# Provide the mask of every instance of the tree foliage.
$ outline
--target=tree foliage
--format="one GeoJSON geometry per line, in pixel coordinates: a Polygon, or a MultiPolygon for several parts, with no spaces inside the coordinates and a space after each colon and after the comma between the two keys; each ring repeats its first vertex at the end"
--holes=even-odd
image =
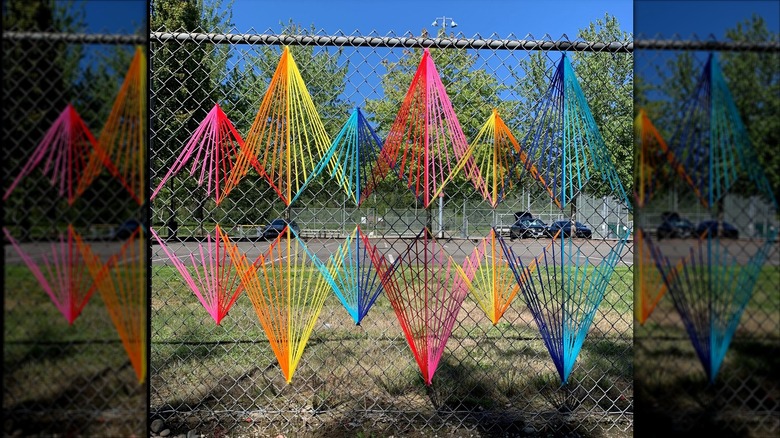
{"type": "MultiPolygon", "coordinates": [[[[633,185],[633,132],[632,128],[633,88],[633,56],[629,53],[609,53],[575,52],[570,55],[573,68],[619,177],[626,191],[630,193],[633,185]]],[[[559,54],[539,51],[532,53],[513,70],[516,91],[520,98],[518,115],[512,122],[524,136],[528,129],[536,108],[546,92],[560,58],[559,54]]],[[[628,42],[632,40],[632,34],[621,29],[619,21],[608,13],[603,18],[595,20],[586,28],[578,31],[577,36],[581,40],[595,42],[628,42]]],[[[608,184],[593,183],[585,187],[586,191],[597,196],[608,195],[608,184]]],[[[600,176],[593,176],[591,180],[599,180],[600,176]]]]}
{"type": "MultiPolygon", "coordinates": [[[[4,177],[8,184],[15,179],[48,128],[65,108],[73,94],[73,83],[78,74],[78,64],[82,55],[82,48],[60,42],[28,40],[15,40],[3,38],[4,67],[3,72],[3,161],[4,177]]],[[[20,226],[20,233],[16,236],[22,240],[31,237],[32,224],[46,227],[53,232],[67,204],[57,196],[56,190],[39,174],[32,174],[18,186],[5,204],[5,219],[7,224],[20,226]]],[[[23,1],[14,0],[3,2],[3,31],[18,31],[77,32],[84,28],[84,10],[68,3],[58,3],[51,0],[23,1]]]]}
{"type": "MultiPolygon", "coordinates": [[[[775,200],[780,200],[780,156],[777,152],[780,141],[780,55],[776,52],[762,53],[754,52],[731,53],[727,52],[722,54],[723,75],[727,78],[736,105],[746,126],[752,144],[757,153],[759,161],[774,191],[775,200]]],[[[755,15],[752,19],[739,23],[725,34],[728,40],[746,42],[778,42],[780,35],[769,31],[763,18],[755,15]]]]}
{"type": "MultiPolygon", "coordinates": [[[[780,156],[775,152],[780,141],[780,57],[776,52],[719,52],[720,65],[760,163],[774,190],[775,199],[780,199],[780,156]]],[[[637,92],[638,103],[650,104],[653,110],[648,112],[664,138],[672,140],[681,118],[684,104],[692,98],[704,64],[701,58],[690,52],[680,52],[668,57],[662,65],[655,66],[655,71],[643,73],[649,78],[641,83],[645,86],[637,92]]],[[[778,34],[769,31],[763,18],[755,16],[738,24],[725,32],[727,40],[745,42],[778,41],[778,34]]],[[[745,177],[738,182],[736,190],[742,193],[755,190],[745,177]]]]}
{"type": "MultiPolygon", "coordinates": [[[[632,193],[633,186],[633,55],[629,53],[574,53],[573,58],[573,65],[576,71],[592,113],[625,189],[627,193],[632,193]]],[[[617,18],[606,13],[604,19],[598,19],[587,27],[578,32],[578,37],[586,41],[610,42],[615,41],[627,42],[633,39],[632,34],[622,30],[617,18]]]]}
{"type": "MultiPolygon", "coordinates": [[[[153,45],[150,65],[152,81],[150,85],[155,91],[149,108],[154,123],[149,126],[158,142],[150,145],[153,152],[151,184],[155,185],[172,164],[192,133],[214,104],[218,102],[220,83],[225,79],[229,47],[192,42],[185,42],[180,44],[161,43],[153,45]]],[[[225,32],[232,27],[230,7],[223,8],[220,1],[206,3],[202,0],[156,0],[151,4],[150,27],[153,31],[225,32]]],[[[206,196],[191,178],[174,178],[160,197],[169,203],[168,217],[175,217],[179,207],[177,199],[189,199],[191,203],[183,205],[187,213],[202,223],[205,218],[206,196]]]]}

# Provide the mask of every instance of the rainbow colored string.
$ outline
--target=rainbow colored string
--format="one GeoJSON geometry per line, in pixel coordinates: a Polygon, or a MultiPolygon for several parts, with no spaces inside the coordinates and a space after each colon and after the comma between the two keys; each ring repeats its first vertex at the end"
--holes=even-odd
{"type": "Polygon", "coordinates": [[[187,285],[193,292],[215,322],[219,325],[239,296],[243,289],[237,273],[228,259],[228,251],[225,246],[229,239],[217,223],[214,237],[207,235],[206,246],[199,242],[197,251],[189,254],[189,267],[172,252],[165,243],[152,228],[151,233],[152,235],[179,272],[187,285]]]}
{"type": "Polygon", "coordinates": [[[325,269],[327,274],[326,279],[332,280],[331,286],[336,295],[357,325],[365,318],[369,310],[383,290],[382,283],[378,271],[374,265],[381,262],[382,257],[358,225],[339,247],[329,259],[325,269]]]}
{"type": "Polygon", "coordinates": [[[595,266],[591,265],[587,257],[583,255],[582,248],[574,243],[574,238],[559,238],[559,243],[543,250],[543,253],[531,262],[540,264],[540,269],[532,270],[530,264],[526,264],[502,238],[498,238],[509,266],[516,278],[525,301],[540,331],[544,343],[554,363],[562,383],[566,384],[570,376],[590,327],[621,255],[629,234],[627,231],[605,258],[595,266]]]}
{"type": "Polygon", "coordinates": [[[375,266],[381,277],[385,293],[391,303],[426,385],[431,385],[436,370],[464,299],[468,292],[468,277],[437,242],[433,238],[428,228],[422,230],[392,264],[377,260],[375,266]]]}
{"type": "MultiPolygon", "coordinates": [[[[42,174],[49,175],[51,184],[58,186],[58,195],[67,199],[69,205],[73,205],[83,190],[78,190],[82,179],[92,180],[96,176],[86,174],[86,172],[100,172],[103,168],[88,168],[88,163],[93,153],[101,148],[76,110],[72,105],[68,104],[49,129],[23,168],[4,194],[3,200],[7,200],[16,187],[39,166],[43,164],[42,174]]],[[[110,162],[105,161],[104,166],[111,166],[110,162]]]]}
{"type": "MultiPolygon", "coordinates": [[[[219,105],[215,104],[211,110],[193,133],[185,146],[169,170],[152,193],[150,199],[154,199],[169,179],[173,177],[190,164],[190,175],[198,174],[197,182],[199,187],[205,185],[207,196],[214,195],[217,206],[227,197],[233,186],[228,186],[227,181],[233,170],[235,160],[244,145],[242,138],[219,105]]],[[[264,175],[264,172],[256,161],[249,162],[259,174],[264,175]]]]}
{"type": "Polygon", "coordinates": [[[777,208],[778,204],[770,184],[762,168],[756,165],[758,160],[722,72],[717,58],[710,54],[696,86],[696,90],[683,109],[684,115],[677,125],[679,127],[670,141],[670,149],[690,177],[695,192],[699,194],[704,206],[713,207],[726,195],[743,172],[763,196],[777,208]]]}
{"type": "Polygon", "coordinates": [[[303,191],[305,187],[325,170],[330,169],[330,177],[336,179],[348,196],[350,200],[358,206],[375,190],[381,179],[375,171],[382,147],[382,141],[366,119],[360,108],[355,108],[348,119],[334,139],[331,146],[293,199],[293,203],[303,191]]]}
{"type": "Polygon", "coordinates": [[[225,185],[226,193],[233,189],[247,173],[250,167],[258,163],[262,173],[282,201],[289,206],[304,187],[319,162],[329,149],[331,142],[291,53],[288,47],[284,47],[278,64],[254,121],[246,138],[244,147],[235,162],[233,169],[225,185]]]}
{"type": "Polygon", "coordinates": [[[147,64],[143,47],[138,47],[132,60],[108,118],[99,136],[99,143],[101,147],[93,150],[83,178],[79,182],[79,193],[83,192],[99,173],[101,168],[106,167],[112,176],[121,182],[132,198],[140,205],[144,205],[145,193],[145,174],[146,132],[147,120],[146,106],[147,90],[146,84],[147,64]],[[106,166],[107,161],[112,165],[106,166]]]}
{"type": "Polygon", "coordinates": [[[60,312],[72,326],[95,291],[96,287],[88,269],[76,246],[76,242],[81,240],[73,226],[69,224],[66,234],[59,234],[59,241],[51,242],[50,251],[31,255],[25,252],[4,226],[3,230],[6,237],[60,312]]]}
{"type": "Polygon", "coordinates": [[[676,263],[663,254],[650,238],[645,240],[677,310],[710,382],[715,381],[745,309],[752,296],[764,265],[771,251],[776,231],[746,260],[743,248],[734,248],[717,237],[707,236],[696,240],[696,244],[689,248],[689,253],[676,263]]]}
{"type": "Polygon", "coordinates": [[[140,383],[146,379],[147,329],[146,259],[146,239],[143,234],[143,228],[139,227],[123,244],[119,252],[110,257],[105,263],[93,252],[91,247],[87,245],[76,235],[77,246],[93,278],[135,371],[140,383]]]}
{"type": "MultiPolygon", "coordinates": [[[[382,179],[394,168],[402,180],[426,208],[442,193],[446,184],[457,171],[457,163],[467,152],[468,144],[430,53],[426,47],[404,100],[387,137],[377,166],[374,171],[376,179],[382,179]]],[[[468,157],[462,165],[466,178],[487,198],[486,187],[473,157],[468,157]]]]}
{"type": "Polygon", "coordinates": [[[327,297],[331,292],[332,279],[327,278],[326,270],[321,263],[306,247],[304,243],[291,228],[285,228],[265,253],[261,254],[255,263],[250,263],[237,246],[231,243],[226,235],[221,236],[233,264],[237,271],[243,287],[251,301],[263,329],[269,341],[286,381],[290,383],[301,359],[303,352],[327,297]]]}
{"type": "MultiPolygon", "coordinates": [[[[567,56],[563,53],[546,93],[533,112],[530,129],[523,142],[527,149],[527,154],[538,173],[535,179],[541,179],[552,193],[552,199],[561,210],[571,203],[593,177],[598,174],[609,185],[611,193],[629,209],[631,204],[610,157],[609,152],[597,126],[576,76],[567,56]]],[[[528,165],[523,165],[519,173],[529,173],[534,176],[528,165]]]]}

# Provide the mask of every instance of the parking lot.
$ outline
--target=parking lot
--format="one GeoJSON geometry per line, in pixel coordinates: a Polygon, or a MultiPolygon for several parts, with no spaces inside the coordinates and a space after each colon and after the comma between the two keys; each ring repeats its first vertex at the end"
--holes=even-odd
{"type": "MultiPolygon", "coordinates": [[[[617,244],[617,240],[585,239],[573,239],[574,251],[579,251],[579,259],[587,259],[589,264],[597,265],[617,244]]],[[[518,239],[512,240],[503,239],[526,264],[541,253],[551,242],[549,238],[535,239],[518,239]]],[[[447,238],[437,240],[456,263],[461,264],[480,242],[477,238],[447,238]]],[[[383,254],[390,260],[395,260],[415,239],[407,237],[393,237],[377,238],[368,239],[383,254]]],[[[746,263],[759,247],[760,241],[723,239],[720,246],[736,257],[738,263],[746,263]]],[[[308,249],[321,260],[327,260],[345,240],[341,238],[304,238],[308,249]]],[[[664,254],[672,260],[688,255],[692,247],[696,243],[696,239],[667,239],[656,243],[664,254]]],[[[252,260],[267,251],[272,241],[255,239],[235,241],[239,250],[252,260]]],[[[104,261],[121,250],[123,242],[113,241],[87,241],[93,251],[104,261]]],[[[52,246],[51,242],[26,242],[18,244],[23,252],[36,261],[41,254],[51,254],[52,246]]],[[[188,259],[190,253],[197,253],[198,241],[173,241],[167,243],[169,250],[181,259],[188,259]]],[[[171,263],[161,246],[151,238],[151,261],[153,265],[167,265],[171,263]]],[[[630,266],[634,264],[633,249],[633,241],[629,240],[623,249],[619,265],[630,266]]],[[[11,244],[5,244],[5,264],[22,264],[23,260],[11,244]]],[[[767,261],[767,265],[780,266],[780,250],[776,241],[767,261]]]]}
{"type": "MultiPolygon", "coordinates": [[[[587,259],[590,264],[598,264],[611,250],[618,243],[613,240],[597,240],[575,239],[573,244],[580,248],[580,256],[587,259]]],[[[551,239],[517,239],[513,241],[505,239],[517,256],[526,264],[542,253],[544,247],[550,245],[551,239]]],[[[479,243],[479,239],[445,239],[439,241],[443,246],[445,252],[453,257],[454,262],[462,264],[466,257],[471,254],[479,243]]],[[[368,240],[389,260],[394,260],[415,240],[407,238],[373,238],[368,240]]],[[[327,260],[345,240],[341,239],[305,239],[308,249],[321,260],[327,260]]],[[[243,241],[236,243],[240,251],[246,255],[248,259],[254,260],[262,253],[266,252],[272,242],[268,241],[243,241]]],[[[172,242],[168,244],[170,251],[180,258],[187,257],[191,253],[196,252],[198,243],[194,242],[172,242]]],[[[163,249],[159,245],[152,245],[152,264],[171,264],[163,249]]],[[[632,243],[628,242],[622,252],[621,263],[625,265],[633,265],[632,248],[632,243]]]]}

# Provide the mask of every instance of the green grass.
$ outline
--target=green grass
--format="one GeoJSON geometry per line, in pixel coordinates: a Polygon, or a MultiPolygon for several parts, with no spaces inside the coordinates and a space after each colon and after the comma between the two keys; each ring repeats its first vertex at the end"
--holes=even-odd
{"type": "Polygon", "coordinates": [[[19,424],[35,425],[40,430],[62,431],[75,426],[85,434],[127,436],[144,428],[141,421],[135,421],[143,416],[146,397],[145,385],[139,383],[100,294],[96,291],[72,326],[59,312],[25,265],[5,265],[3,371],[3,407],[17,417],[19,424]],[[107,411],[115,412],[119,417],[96,422],[94,415],[107,411]],[[91,411],[95,414],[83,414],[91,411]]]}
{"type": "Polygon", "coordinates": [[[57,309],[52,301],[26,266],[18,265],[5,265],[5,316],[4,333],[6,342],[23,341],[52,342],[63,342],[82,341],[94,339],[118,339],[118,335],[111,321],[99,292],[95,291],[79,316],[70,327],[67,320],[57,309]]]}
{"type": "MultiPolygon", "coordinates": [[[[538,413],[550,409],[550,401],[540,394],[555,388],[556,373],[521,295],[517,296],[503,318],[494,327],[472,297],[466,298],[436,374],[433,388],[426,389],[387,296],[381,295],[360,327],[356,327],[336,296],[330,293],[291,384],[285,384],[248,296],[243,292],[221,326],[217,326],[172,266],[152,266],[151,361],[152,411],[168,404],[175,407],[182,403],[195,411],[258,409],[284,411],[304,406],[316,409],[322,423],[340,412],[365,409],[360,403],[372,403],[373,409],[426,412],[443,408],[456,411],[480,409],[502,412],[513,409],[538,413]]],[[[599,386],[588,389],[606,410],[618,396],[631,397],[631,381],[634,368],[632,353],[632,302],[633,274],[630,266],[616,268],[572,376],[578,382],[600,381],[599,386]]],[[[24,266],[6,266],[6,340],[62,341],[118,338],[97,293],[71,329],[24,266]]],[[[777,269],[766,267],[747,312],[778,312],[780,298],[769,289],[780,281],[777,269]]],[[[6,361],[21,363],[25,357],[41,357],[46,354],[31,347],[6,347],[6,361]]],[[[97,361],[101,353],[77,351],[79,357],[97,361]]],[[[674,311],[667,296],[658,307],[665,311],[674,311]]],[[[95,372],[85,364],[81,367],[85,376],[95,372]]],[[[46,364],[29,371],[44,373],[46,364]]],[[[305,276],[318,275],[314,269],[307,269],[305,276]]]]}
{"type": "MultiPolygon", "coordinates": [[[[381,295],[360,327],[356,327],[334,294],[329,296],[293,380],[292,389],[277,383],[280,373],[248,297],[243,293],[220,327],[216,326],[172,266],[153,266],[152,331],[153,406],[174,401],[209,409],[231,409],[236,398],[241,406],[262,406],[266,409],[284,409],[299,399],[341,409],[358,401],[371,399],[399,409],[430,409],[432,405],[458,410],[476,408],[501,410],[508,403],[530,402],[538,409],[544,409],[548,402],[539,398],[538,376],[554,376],[554,369],[536,328],[519,295],[502,320],[494,327],[471,296],[466,299],[434,380],[434,392],[427,391],[387,296],[381,295]],[[240,379],[248,371],[252,389],[235,395],[229,383],[240,379]],[[321,379],[319,386],[307,384],[313,379],[321,379]],[[182,379],[184,373],[194,377],[182,379]]],[[[607,337],[614,340],[603,350],[630,358],[631,272],[629,268],[617,268],[605,295],[602,330],[592,341],[607,337]],[[618,324],[624,319],[620,334],[610,328],[618,324]]],[[[598,354],[583,350],[583,366],[597,365],[620,382],[628,382],[631,376],[623,363],[595,362],[590,357],[598,354]]]]}

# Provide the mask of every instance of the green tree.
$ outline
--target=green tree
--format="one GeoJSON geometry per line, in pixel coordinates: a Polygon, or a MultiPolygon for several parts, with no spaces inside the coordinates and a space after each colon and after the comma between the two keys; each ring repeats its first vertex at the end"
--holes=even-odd
{"type": "MultiPolygon", "coordinates": [[[[578,52],[573,55],[573,64],[589,105],[622,183],[627,193],[632,193],[633,187],[633,65],[634,65],[632,53],[588,54],[578,52]]],[[[578,37],[586,41],[613,42],[630,42],[633,38],[632,33],[622,31],[618,19],[606,13],[604,19],[599,19],[589,24],[588,28],[578,31],[578,37]]]]}
{"type": "MultiPolygon", "coordinates": [[[[153,132],[151,147],[151,183],[154,189],[172,164],[192,133],[218,99],[220,83],[224,82],[227,72],[226,65],[230,47],[191,41],[152,44],[150,60],[152,96],[149,109],[152,122],[148,128],[153,132]]],[[[211,32],[225,32],[232,27],[232,15],[230,5],[224,8],[219,0],[208,2],[201,0],[156,0],[151,3],[150,26],[152,31],[211,32]]],[[[182,206],[187,210],[186,217],[193,217],[202,227],[208,201],[204,190],[198,187],[193,178],[182,178],[170,179],[166,190],[159,192],[160,202],[168,201],[169,209],[165,220],[174,219],[178,212],[178,199],[187,199],[191,202],[182,206]]]]}
{"type": "MultiPolygon", "coordinates": [[[[721,55],[723,73],[728,80],[733,98],[745,124],[754,149],[774,192],[775,199],[780,201],[780,155],[776,152],[780,141],[780,55],[776,52],[725,52],[721,55]]],[[[780,34],[769,31],[765,21],[762,17],[755,15],[750,19],[737,24],[734,28],[727,30],[725,34],[727,39],[740,42],[778,42],[780,34]]]]}
{"type": "MultiPolygon", "coordinates": [[[[644,96],[652,95],[647,98],[646,105],[654,106],[656,110],[648,112],[656,127],[665,139],[670,139],[674,129],[679,124],[675,122],[683,117],[684,107],[680,103],[690,99],[693,94],[701,72],[696,70],[694,54],[690,52],[681,52],[675,56],[668,58],[660,65],[654,65],[653,70],[639,77],[645,79],[641,83],[645,84],[644,96]]],[[[653,54],[649,56],[657,56],[653,54]]]]}
{"type": "MultiPolygon", "coordinates": [[[[570,55],[573,68],[619,177],[627,193],[631,192],[633,185],[633,62],[633,56],[629,53],[600,53],[576,52],[570,55]]],[[[528,132],[530,119],[525,116],[532,114],[547,90],[560,57],[552,59],[549,53],[535,52],[519,63],[513,74],[516,81],[515,88],[520,98],[518,117],[513,122],[520,132],[528,132]]],[[[621,29],[618,19],[606,13],[604,18],[591,22],[587,28],[578,30],[577,39],[593,42],[628,42],[632,40],[632,34],[621,29]]],[[[593,183],[584,189],[595,196],[606,195],[610,188],[607,184],[593,183]]],[[[600,176],[593,176],[590,180],[599,180],[600,176]]]]}
{"type": "MultiPolygon", "coordinates": [[[[97,138],[101,135],[135,54],[137,47],[132,45],[91,46],[90,55],[83,64],[73,86],[74,92],[73,104],[92,132],[97,138]]],[[[117,223],[131,217],[142,217],[146,215],[130,196],[125,197],[126,192],[123,186],[107,171],[98,176],[81,196],[78,203],[73,206],[81,223],[117,223]]],[[[136,35],[146,38],[148,30],[145,21],[148,17],[144,16],[141,23],[137,26],[136,35]]],[[[145,54],[145,47],[141,47],[145,54]]]]}
{"type": "MultiPolygon", "coordinates": [[[[3,74],[3,162],[4,176],[9,185],[17,176],[48,128],[65,108],[73,93],[73,82],[78,74],[78,64],[82,55],[82,47],[61,42],[30,40],[16,40],[3,38],[4,63],[3,74]]],[[[19,185],[4,204],[5,220],[8,225],[15,225],[20,228],[16,237],[20,239],[31,238],[33,226],[42,227],[52,232],[63,219],[67,204],[39,173],[34,173],[19,185]]],[[[70,2],[60,3],[50,0],[27,1],[13,0],[3,2],[3,31],[18,31],[75,32],[84,30],[84,17],[83,8],[75,6],[70,2]]]]}
{"type": "MultiPolygon", "coordinates": [[[[717,54],[725,77],[759,160],[774,190],[775,199],[780,199],[780,157],[774,152],[780,138],[780,70],[780,56],[776,53],[742,51],[738,52],[724,52],[717,54]]],[[[701,76],[703,66],[691,52],[682,52],[670,57],[653,72],[648,73],[646,96],[652,94],[653,98],[647,101],[655,100],[656,110],[649,114],[666,141],[672,141],[686,102],[692,98],[697,82],[701,76]]],[[[765,42],[778,40],[778,34],[768,30],[763,17],[755,16],[750,19],[739,23],[725,33],[727,40],[743,42],[765,42]]],[[[736,191],[745,193],[756,189],[746,178],[740,178],[736,191]]],[[[653,53],[647,56],[659,56],[653,53]]]]}

